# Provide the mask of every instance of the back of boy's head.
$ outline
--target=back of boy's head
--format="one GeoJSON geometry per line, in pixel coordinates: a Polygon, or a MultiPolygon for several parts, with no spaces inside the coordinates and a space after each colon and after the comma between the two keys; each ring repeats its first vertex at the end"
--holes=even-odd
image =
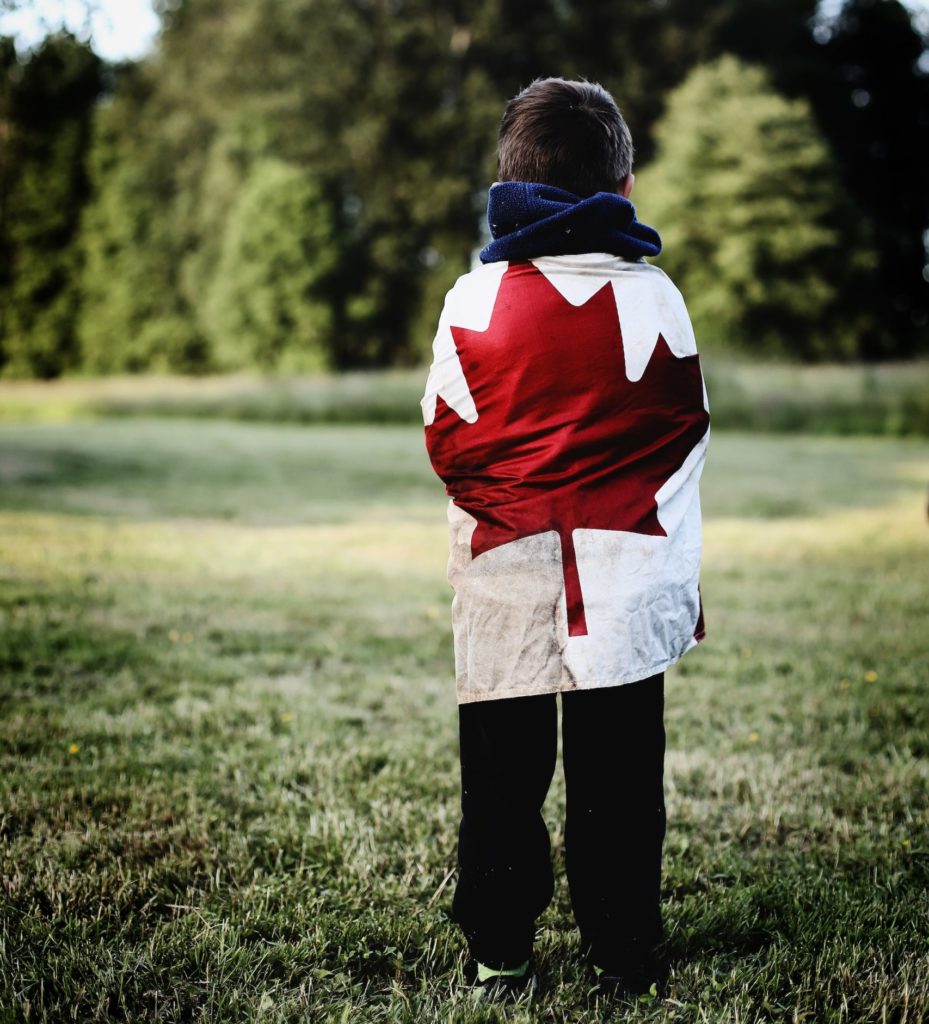
{"type": "Polygon", "coordinates": [[[621,181],[631,172],[633,149],[630,132],[612,96],[598,84],[584,81],[569,81],[559,78],[539,78],[509,101],[503,115],[498,136],[499,181],[524,181],[555,186],[580,196],[588,196],[600,191],[614,192],[621,181]]]}

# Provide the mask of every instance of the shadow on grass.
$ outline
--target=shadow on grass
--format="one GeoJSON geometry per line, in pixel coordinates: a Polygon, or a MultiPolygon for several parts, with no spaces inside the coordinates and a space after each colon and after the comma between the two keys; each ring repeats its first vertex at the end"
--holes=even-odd
{"type": "Polygon", "coordinates": [[[189,422],[174,420],[0,426],[0,507],[19,512],[50,512],[134,521],[171,518],[224,520],[251,525],[279,526],[349,522],[374,506],[410,507],[422,503],[433,504],[437,521],[444,515],[444,489],[429,467],[420,429],[380,427],[301,427],[220,422],[189,422]]]}
{"type": "MultiPolygon", "coordinates": [[[[141,699],[165,701],[175,696],[170,683],[176,675],[165,663],[165,644],[161,636],[139,636],[135,631],[93,623],[85,617],[90,599],[87,586],[50,588],[46,581],[18,579],[0,591],[0,610],[6,623],[0,634],[0,674],[5,678],[4,697],[21,708],[51,700],[62,705],[105,691],[107,707],[128,705],[141,699]]],[[[16,747],[16,736],[7,739],[16,747]]]]}

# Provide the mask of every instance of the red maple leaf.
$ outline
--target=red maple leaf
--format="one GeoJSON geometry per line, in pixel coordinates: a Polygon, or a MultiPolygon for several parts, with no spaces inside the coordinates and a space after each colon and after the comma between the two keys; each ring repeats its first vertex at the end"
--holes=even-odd
{"type": "Polygon", "coordinates": [[[582,306],[572,306],[532,263],[512,264],[503,275],[489,326],[483,333],[452,326],[458,356],[479,415],[475,423],[465,422],[439,397],[434,421],[426,430],[426,444],[434,467],[455,503],[478,520],[471,539],[472,558],[521,537],[556,530],[560,539],[570,636],[587,634],[587,626],[572,534],[575,529],[617,530],[655,536],[666,536],[658,518],[655,494],[705,434],[710,420],[703,403],[703,387],[698,355],[676,358],[661,334],[640,381],[627,380],[620,322],[612,287],[607,283],[582,306]]]}

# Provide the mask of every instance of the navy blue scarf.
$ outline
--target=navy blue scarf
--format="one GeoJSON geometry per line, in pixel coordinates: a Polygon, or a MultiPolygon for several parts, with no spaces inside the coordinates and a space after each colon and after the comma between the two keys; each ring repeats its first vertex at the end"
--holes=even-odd
{"type": "Polygon", "coordinates": [[[654,229],[637,221],[633,204],[618,194],[602,192],[583,198],[553,186],[516,181],[495,184],[490,188],[487,214],[493,240],[479,253],[482,264],[502,261],[519,262],[545,256],[606,252],[631,261],[646,256],[657,256],[661,250],[661,239],[654,229]]]}

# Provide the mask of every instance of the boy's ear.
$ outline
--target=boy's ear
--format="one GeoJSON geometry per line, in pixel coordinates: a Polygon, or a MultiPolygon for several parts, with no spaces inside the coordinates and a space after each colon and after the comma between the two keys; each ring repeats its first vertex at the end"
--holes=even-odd
{"type": "Polygon", "coordinates": [[[634,184],[635,176],[632,172],[621,180],[617,186],[616,193],[627,199],[630,195],[634,184]]]}

